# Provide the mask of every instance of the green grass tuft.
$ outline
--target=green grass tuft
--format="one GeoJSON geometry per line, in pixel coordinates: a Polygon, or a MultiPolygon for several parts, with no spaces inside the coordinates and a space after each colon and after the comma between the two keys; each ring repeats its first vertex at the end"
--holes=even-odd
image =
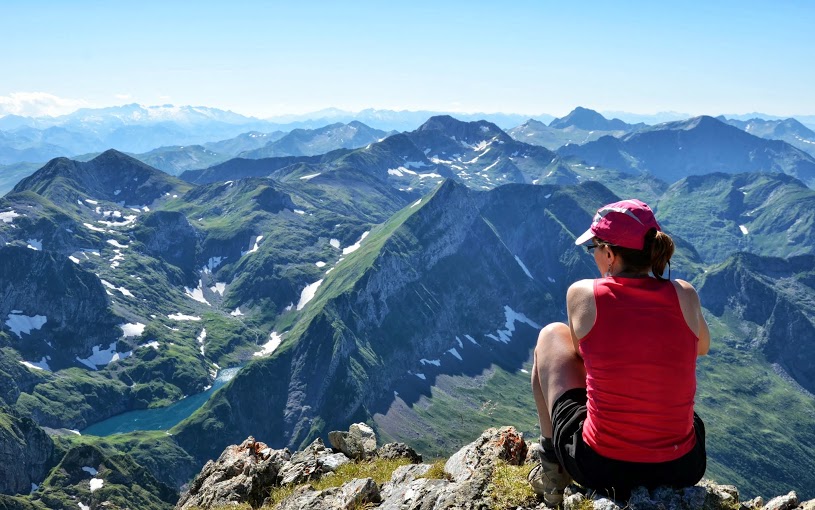
{"type": "Polygon", "coordinates": [[[492,480],[487,490],[492,503],[492,507],[499,510],[514,508],[521,506],[535,506],[537,498],[526,478],[534,465],[530,464],[519,466],[511,465],[499,460],[494,469],[492,480]]]}

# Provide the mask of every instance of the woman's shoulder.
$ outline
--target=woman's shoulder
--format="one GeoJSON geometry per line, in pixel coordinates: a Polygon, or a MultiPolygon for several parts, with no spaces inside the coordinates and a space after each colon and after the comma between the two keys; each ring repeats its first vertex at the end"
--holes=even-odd
{"type": "Polygon", "coordinates": [[[679,279],[674,280],[670,280],[676,290],[678,298],[683,310],[694,313],[700,310],[701,304],[697,293],[694,287],[689,282],[679,279]]]}
{"type": "Polygon", "coordinates": [[[577,297],[584,296],[588,294],[593,296],[594,290],[594,279],[584,279],[583,280],[579,280],[571,284],[567,292],[567,300],[571,296],[577,297]]]}

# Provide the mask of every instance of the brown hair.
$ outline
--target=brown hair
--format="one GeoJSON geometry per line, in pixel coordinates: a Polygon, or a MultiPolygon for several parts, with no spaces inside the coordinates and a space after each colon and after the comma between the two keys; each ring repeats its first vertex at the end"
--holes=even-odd
{"type": "Polygon", "coordinates": [[[672,239],[668,234],[652,228],[645,234],[644,248],[639,250],[611,245],[609,247],[615,255],[620,256],[623,261],[623,272],[641,272],[649,269],[658,280],[667,280],[662,276],[676,248],[672,239]]]}

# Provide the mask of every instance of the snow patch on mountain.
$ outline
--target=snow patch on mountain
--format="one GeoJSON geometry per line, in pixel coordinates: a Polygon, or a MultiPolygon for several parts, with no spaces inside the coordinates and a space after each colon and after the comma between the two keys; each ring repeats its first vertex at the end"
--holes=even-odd
{"type": "Polygon", "coordinates": [[[202,317],[195,316],[191,316],[182,314],[179,312],[180,313],[170,314],[169,313],[168,318],[178,321],[200,321],[202,317]]]}
{"type": "Polygon", "coordinates": [[[0,221],[1,221],[5,223],[13,223],[13,219],[17,217],[20,217],[21,215],[12,210],[4,212],[0,212],[0,221]]]}
{"type": "Polygon", "coordinates": [[[260,236],[254,237],[250,241],[250,246],[253,245],[248,251],[242,251],[241,253],[241,257],[250,253],[254,253],[258,251],[260,242],[263,238],[265,236],[261,235],[260,236]]]}
{"type": "Polygon", "coordinates": [[[28,367],[33,369],[38,370],[52,371],[48,363],[48,357],[44,357],[38,362],[20,361],[20,363],[28,367]]]}
{"type": "Polygon", "coordinates": [[[361,236],[359,240],[354,244],[343,249],[342,251],[343,255],[346,255],[351,253],[357,250],[360,246],[362,241],[366,238],[370,231],[365,231],[361,236]]]}
{"type": "Polygon", "coordinates": [[[123,337],[134,337],[142,335],[145,328],[145,324],[138,322],[134,323],[128,323],[119,325],[123,332],[123,337]]]}
{"type": "Polygon", "coordinates": [[[524,272],[530,279],[534,279],[527,267],[525,265],[520,258],[516,255],[515,254],[515,259],[524,272]]]}
{"type": "Polygon", "coordinates": [[[205,355],[205,351],[204,342],[207,336],[207,333],[206,328],[203,328],[201,332],[199,334],[196,340],[200,345],[200,351],[202,356],[205,355]]]}
{"type": "Polygon", "coordinates": [[[92,347],[92,354],[87,358],[82,359],[77,356],[76,360],[92,370],[98,370],[98,366],[107,365],[110,363],[132,356],[132,351],[129,351],[120,353],[116,351],[117,342],[113,342],[104,350],[101,345],[92,347]]]}
{"type": "Polygon", "coordinates": [[[303,309],[308,302],[314,297],[318,288],[324,280],[322,279],[306,286],[301,293],[300,299],[298,303],[296,308],[298,311],[303,309]]]}
{"type": "Polygon", "coordinates": [[[7,316],[6,324],[9,329],[19,337],[21,338],[23,333],[30,334],[32,330],[39,330],[47,321],[47,317],[41,315],[27,316],[16,310],[12,310],[7,316]]]}
{"type": "Polygon", "coordinates": [[[123,287],[117,287],[111,283],[104,279],[100,279],[100,281],[103,285],[109,289],[118,291],[125,296],[130,297],[134,297],[132,293],[127,289],[123,287]]]}
{"type": "Polygon", "coordinates": [[[203,281],[199,279],[199,285],[193,289],[185,286],[185,294],[194,300],[211,306],[211,304],[204,298],[203,291],[203,281]]]}
{"type": "Polygon", "coordinates": [[[511,341],[515,328],[515,322],[520,322],[525,323],[536,329],[541,329],[541,326],[525,316],[524,314],[515,311],[510,307],[505,305],[504,310],[506,320],[505,325],[505,329],[500,329],[496,331],[497,335],[491,334],[484,335],[496,341],[507,344],[511,341]]]}
{"type": "Polygon", "coordinates": [[[282,337],[278,332],[271,332],[269,341],[261,347],[261,350],[252,354],[256,357],[265,356],[271,354],[278,348],[282,341],[282,337]]]}

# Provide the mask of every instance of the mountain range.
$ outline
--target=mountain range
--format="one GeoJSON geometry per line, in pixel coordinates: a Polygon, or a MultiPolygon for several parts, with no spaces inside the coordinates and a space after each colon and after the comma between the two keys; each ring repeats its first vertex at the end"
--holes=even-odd
{"type": "Polygon", "coordinates": [[[595,274],[592,258],[572,245],[599,206],[625,196],[645,196],[679,247],[671,271],[697,285],[714,336],[711,356],[700,361],[697,406],[709,429],[709,477],[739,485],[748,494],[776,494],[794,487],[805,498],[815,485],[815,458],[810,424],[815,403],[813,279],[813,190],[795,176],[807,177],[811,157],[785,143],[763,140],[708,116],[649,128],[555,151],[516,140],[493,123],[436,116],[409,132],[390,135],[361,147],[256,159],[234,159],[175,177],[113,149],[86,161],[56,158],[17,184],[0,202],[0,405],[1,440],[14,448],[15,463],[1,466],[1,503],[16,508],[67,507],[89,490],[84,467],[106,462],[117,475],[104,483],[111,502],[143,496],[143,508],[164,508],[204,462],[250,434],[274,439],[274,447],[299,447],[357,420],[371,424],[383,438],[406,441],[432,455],[448,454],[487,427],[512,416],[520,430],[537,435],[528,373],[538,328],[565,315],[563,297],[570,283],[595,274]],[[226,366],[243,368],[198,411],[170,430],[97,437],[70,433],[128,410],[161,407],[206,389],[226,366]]]}

